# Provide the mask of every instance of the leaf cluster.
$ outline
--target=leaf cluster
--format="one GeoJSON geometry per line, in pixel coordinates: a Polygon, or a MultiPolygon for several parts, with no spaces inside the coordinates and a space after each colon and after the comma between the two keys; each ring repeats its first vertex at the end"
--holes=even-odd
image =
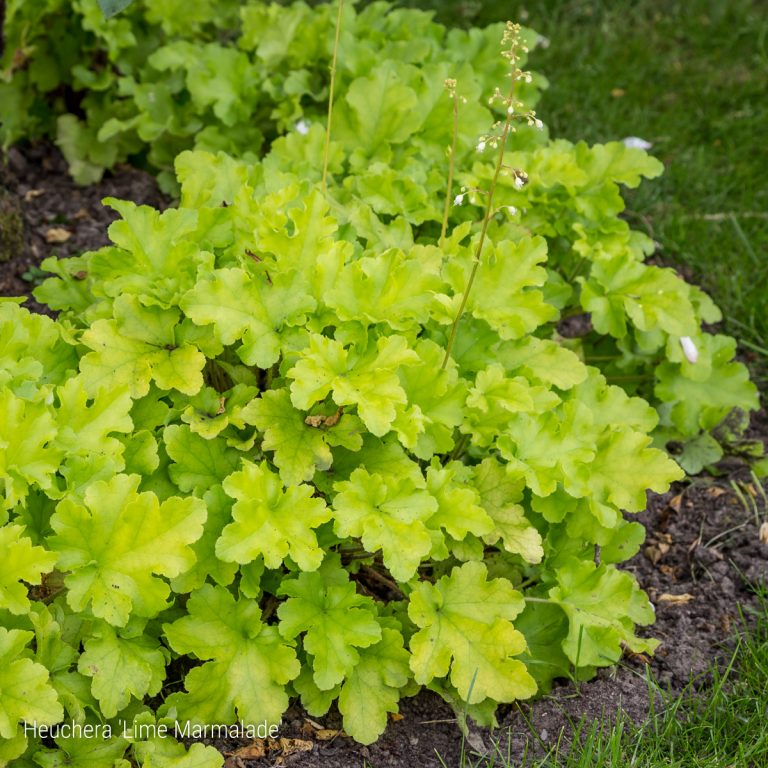
{"type": "MultiPolygon", "coordinates": [[[[149,22],[196,37],[161,45],[135,65],[177,74],[189,114],[235,136],[245,118],[254,132],[309,116],[317,124],[274,140],[262,161],[236,145],[237,158],[214,144],[177,155],[178,206],[164,211],[108,199],[120,217],[108,230],[112,245],[72,259],[44,262],[52,275],[34,294],[59,314],[57,320],[31,315],[13,300],[0,302],[0,536],[5,557],[0,565],[0,760],[109,766],[126,755],[145,765],[218,765],[220,758],[199,744],[187,753],[173,742],[117,736],[100,744],[61,737],[55,749],[25,736],[20,721],[109,723],[278,721],[294,696],[316,717],[336,703],[348,733],[365,744],[378,738],[401,698],[427,686],[482,723],[492,723],[497,704],[530,697],[562,676],[584,678],[619,660],[624,650],[652,651],[656,643],[635,633],[653,621],[653,608],[632,575],[615,567],[640,549],[644,529],[625,515],[644,509],[648,489],[662,493],[683,471],[662,449],[671,439],[694,446],[682,459],[694,463],[721,450],[710,434],[732,410],[756,408],[756,393],[728,338],[701,330],[719,316],[709,298],[667,269],[644,263],[652,244],[623,220],[620,185],[633,186],[662,170],[647,154],[615,143],[594,147],[547,139],[546,132],[520,129],[506,154],[481,252],[479,219],[495,164],[475,146],[493,118],[482,98],[503,62],[488,53],[488,32],[447,33],[425,17],[375,6],[344,20],[341,84],[331,151],[331,185],[321,188],[323,87],[312,78],[329,61],[327,10],[248,4],[236,47],[217,37],[210,12],[161,16],[169,2],[105,22],[126,41],[149,22]],[[441,235],[452,105],[442,82],[458,70],[467,93],[453,164],[467,202],[450,207],[447,237],[441,235]],[[266,120],[250,98],[210,74],[256,83],[250,69],[256,60],[270,62],[261,90],[275,100],[266,120]],[[450,330],[466,297],[464,313],[448,356],[450,330]],[[680,344],[686,336],[700,351],[692,364],[680,344]],[[479,258],[473,292],[464,294],[479,258]]],[[[192,132],[163,150],[163,131],[140,139],[169,154],[191,143],[192,132]]],[[[11,5],[16,22],[32,11],[11,5]]]]}
{"type": "MultiPolygon", "coordinates": [[[[154,170],[166,190],[177,191],[172,163],[182,150],[194,148],[260,159],[274,140],[295,130],[319,128],[326,114],[336,15],[333,5],[280,4],[203,0],[190,5],[179,0],[133,4],[117,16],[105,19],[97,0],[45,0],[9,3],[4,24],[5,51],[0,62],[0,144],[5,148],[20,139],[43,135],[55,138],[77,182],[91,183],[116,164],[129,158],[154,170]]],[[[495,52],[502,26],[466,31],[448,30],[432,21],[429,14],[378,2],[358,11],[348,2],[343,18],[336,86],[345,103],[338,116],[337,138],[350,156],[359,147],[351,168],[355,177],[372,150],[389,187],[404,183],[387,171],[393,144],[411,143],[394,151],[411,155],[419,134],[429,129],[428,149],[439,162],[450,139],[450,106],[443,98],[444,79],[461,76],[461,96],[467,100],[459,144],[460,151],[469,150],[490,121],[483,85],[501,80],[506,68],[495,52]],[[371,89],[381,90],[384,102],[379,113],[362,108],[371,89]]],[[[399,194],[413,193],[425,184],[442,186],[443,173],[430,174],[424,165],[412,163],[411,172],[422,170],[399,194]]],[[[537,75],[520,95],[531,105],[545,81],[537,75]]],[[[371,194],[377,183],[370,181],[360,194],[371,194]]],[[[342,161],[337,153],[331,158],[335,168],[342,161]]],[[[421,202],[429,210],[429,194],[421,202]]]]}

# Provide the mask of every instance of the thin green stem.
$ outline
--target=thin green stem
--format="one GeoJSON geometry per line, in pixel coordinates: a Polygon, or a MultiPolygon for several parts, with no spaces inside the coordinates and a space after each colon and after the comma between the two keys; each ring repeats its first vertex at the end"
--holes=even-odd
{"type": "MultiPolygon", "coordinates": [[[[459,324],[464,312],[481,260],[481,256],[493,209],[493,199],[498,180],[503,166],[503,159],[506,142],[511,126],[513,116],[508,111],[500,140],[500,148],[495,170],[487,195],[487,203],[480,236],[474,258],[474,263],[456,316],[453,322],[441,368],[445,369],[451,354],[455,341],[459,324]]],[[[509,98],[511,102],[514,95],[515,81],[514,80],[509,98]]]]}
{"type": "Polygon", "coordinates": [[[459,97],[454,86],[453,93],[453,127],[452,142],[450,150],[448,182],[443,217],[440,239],[439,243],[441,248],[444,245],[447,229],[451,203],[452,199],[452,193],[455,165],[455,157],[457,148],[458,126],[459,113],[458,102],[459,97]]]}
{"type": "Polygon", "coordinates": [[[322,187],[324,193],[327,191],[327,181],[330,147],[333,107],[334,101],[335,81],[340,34],[341,25],[344,0],[339,0],[332,62],[330,70],[331,75],[329,91],[329,97],[326,133],[323,160],[322,187]]]}

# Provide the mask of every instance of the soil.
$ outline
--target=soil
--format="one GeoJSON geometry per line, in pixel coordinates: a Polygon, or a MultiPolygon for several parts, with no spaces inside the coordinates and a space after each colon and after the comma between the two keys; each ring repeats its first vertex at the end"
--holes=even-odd
{"type": "MultiPolygon", "coordinates": [[[[483,729],[471,729],[469,752],[491,747],[495,737],[517,765],[526,747],[538,754],[569,734],[570,722],[597,720],[620,711],[636,722],[644,720],[650,708],[645,665],[660,684],[674,694],[707,686],[707,671],[714,660],[727,658],[729,646],[756,602],[750,584],[768,580],[768,546],[759,541],[758,528],[767,513],[763,497],[742,464],[725,465],[723,476],[700,477],[676,486],[664,495],[649,495],[648,510],[636,517],[648,530],[644,549],[623,567],[634,573],[656,607],[657,620],[650,633],[662,642],[653,659],[627,656],[617,668],[601,671],[594,680],[576,687],[568,682],[558,685],[549,695],[533,703],[502,708],[499,713],[501,728],[493,734],[483,729]]],[[[165,208],[169,202],[158,190],[152,177],[132,168],[121,168],[98,184],[87,188],[76,187],[66,174],[66,166],[58,153],[46,144],[11,150],[0,176],[11,199],[2,210],[17,209],[23,225],[21,248],[0,265],[0,295],[28,295],[35,277],[33,268],[51,253],[64,257],[107,244],[106,226],[116,216],[99,202],[110,195],[165,208]]],[[[426,692],[401,703],[400,715],[392,719],[383,737],[367,748],[334,731],[341,727],[338,713],[311,720],[296,706],[285,715],[280,741],[268,744],[267,756],[254,759],[261,745],[251,745],[250,752],[237,752],[246,745],[222,741],[217,745],[227,757],[227,768],[291,765],[300,768],[424,768],[459,765],[462,741],[452,710],[436,695],[426,692]]],[[[753,418],[749,437],[768,441],[768,417],[764,410],[753,418]]],[[[37,311],[46,311],[31,299],[26,306],[37,311]]]]}

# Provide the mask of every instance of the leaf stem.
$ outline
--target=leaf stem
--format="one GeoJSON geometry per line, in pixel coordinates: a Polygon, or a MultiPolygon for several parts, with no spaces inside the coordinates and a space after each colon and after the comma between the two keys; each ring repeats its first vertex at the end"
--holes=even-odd
{"type": "Polygon", "coordinates": [[[448,221],[452,197],[452,191],[455,167],[455,158],[457,147],[458,127],[459,109],[458,94],[454,86],[452,95],[453,97],[453,124],[452,143],[450,148],[448,181],[447,188],[440,239],[439,243],[440,247],[443,247],[447,231],[448,221]]]}
{"type": "MultiPolygon", "coordinates": [[[[494,174],[487,195],[487,203],[480,236],[474,258],[474,263],[457,313],[452,325],[443,360],[440,368],[445,370],[454,345],[459,324],[465,310],[469,295],[475,279],[481,260],[481,256],[493,210],[493,198],[502,167],[505,148],[514,115],[507,111],[506,117],[500,141],[500,147],[494,174]]],[[[513,100],[516,81],[513,80],[509,100],[513,100]]]]}
{"type": "Polygon", "coordinates": [[[323,160],[322,187],[324,193],[327,191],[327,181],[330,147],[332,117],[334,101],[335,81],[340,34],[341,25],[344,0],[339,0],[334,43],[332,63],[330,69],[331,77],[330,81],[328,110],[325,142],[323,160]]]}

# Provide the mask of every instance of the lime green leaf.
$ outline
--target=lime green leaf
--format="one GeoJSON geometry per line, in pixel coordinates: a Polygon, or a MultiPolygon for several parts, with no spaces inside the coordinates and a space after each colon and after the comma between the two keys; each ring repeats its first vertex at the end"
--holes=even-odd
{"type": "Polygon", "coordinates": [[[514,342],[508,342],[500,347],[500,356],[507,370],[533,380],[563,389],[568,389],[583,382],[587,376],[587,369],[576,354],[552,341],[530,336],[514,342]]]}
{"type": "Polygon", "coordinates": [[[372,744],[386,729],[388,712],[398,712],[399,691],[410,679],[409,655],[403,646],[403,637],[397,630],[384,627],[380,641],[360,651],[360,659],[342,686],[339,696],[339,710],[343,716],[344,730],[357,741],[364,744],[372,744]]]}
{"type": "Polygon", "coordinates": [[[349,370],[348,351],[341,342],[314,333],[310,338],[308,350],[304,352],[298,363],[288,371],[288,376],[294,379],[291,385],[291,400],[297,408],[307,410],[315,403],[325,399],[332,390],[335,381],[349,370]]]}
{"type": "Polygon", "coordinates": [[[316,304],[313,298],[295,287],[285,276],[279,274],[271,278],[266,274],[253,276],[238,268],[216,269],[199,279],[195,287],[184,296],[180,304],[185,313],[197,325],[213,324],[216,339],[226,346],[242,341],[237,353],[245,363],[267,369],[277,361],[280,353],[279,330],[284,326],[300,323],[305,313],[312,311],[316,304]]]}
{"type": "Polygon", "coordinates": [[[521,661],[511,658],[522,653],[526,647],[524,636],[514,628],[511,622],[524,608],[524,598],[504,579],[487,580],[487,571],[484,563],[470,562],[453,569],[450,576],[444,576],[434,585],[424,582],[418,583],[411,594],[408,615],[419,629],[410,640],[412,655],[410,664],[417,682],[423,684],[448,675],[462,698],[471,704],[489,698],[502,702],[528,698],[536,692],[536,684],[521,661]]]}
{"type": "Polygon", "coordinates": [[[200,150],[186,150],[175,156],[174,165],[178,180],[181,186],[180,205],[186,209],[201,209],[219,206],[223,203],[231,204],[241,189],[249,184],[249,178],[254,170],[252,165],[232,157],[223,152],[212,153],[200,150]]]}
{"type": "Polygon", "coordinates": [[[158,444],[153,434],[148,430],[136,430],[128,438],[123,439],[124,447],[125,474],[139,474],[152,477],[160,465],[160,457],[158,453],[158,444]]]}
{"type": "Polygon", "coordinates": [[[53,444],[57,431],[51,411],[44,403],[33,403],[20,399],[7,389],[0,389],[0,488],[4,497],[0,509],[10,509],[25,498],[29,487],[35,484],[44,490],[51,488],[53,476],[59,467],[62,456],[62,451],[53,444]]]}
{"type": "MultiPolygon", "coordinates": [[[[203,496],[207,511],[207,517],[202,536],[191,546],[196,559],[193,567],[171,580],[171,586],[174,592],[181,594],[189,593],[199,588],[209,579],[224,586],[232,583],[238,570],[237,563],[226,562],[218,557],[215,550],[216,544],[224,528],[232,519],[232,501],[224,492],[219,484],[208,490],[203,496]]],[[[243,581],[241,580],[240,587],[243,592],[243,581]]]]}
{"type": "Polygon", "coordinates": [[[78,721],[85,720],[87,710],[94,710],[99,706],[91,693],[89,679],[73,669],[77,660],[80,643],[80,619],[66,613],[60,603],[56,602],[49,606],[33,602],[29,618],[35,632],[35,661],[44,666],[49,671],[51,684],[69,717],[78,721]]]}
{"type": "Polygon", "coordinates": [[[451,462],[442,467],[436,460],[427,470],[427,491],[436,499],[438,506],[436,513],[427,521],[428,526],[434,529],[441,528],[453,538],[460,541],[470,533],[479,536],[489,533],[493,528],[493,521],[481,504],[481,498],[476,489],[459,480],[456,473],[464,467],[458,462],[451,462]]]}
{"type": "Polygon", "coordinates": [[[122,444],[116,439],[109,436],[113,433],[129,434],[133,429],[133,422],[129,416],[133,403],[127,388],[116,388],[108,390],[101,390],[95,395],[89,396],[83,374],[70,378],[63,386],[57,389],[59,404],[57,411],[57,420],[60,425],[56,441],[68,454],[75,451],[91,453],[115,454],[121,452],[122,444]]]}
{"type": "Polygon", "coordinates": [[[264,435],[261,449],[274,452],[274,464],[279,468],[281,480],[288,486],[311,480],[317,470],[323,471],[328,469],[332,462],[332,455],[326,439],[327,429],[309,426],[305,420],[305,414],[293,406],[287,389],[265,391],[260,398],[252,400],[242,413],[242,418],[246,423],[255,425],[264,435]]]}
{"type": "Polygon", "coordinates": [[[176,389],[187,394],[195,394],[203,385],[202,370],[205,364],[205,357],[198,349],[188,344],[176,345],[174,329],[180,318],[179,310],[141,306],[135,297],[126,294],[117,298],[114,303],[115,319],[103,319],[95,321],[82,337],[83,344],[92,350],[81,359],[81,367],[90,395],[96,394],[100,389],[130,388],[132,398],[137,399],[148,393],[150,381],[154,379],[161,389],[176,389]]]}
{"type": "Polygon", "coordinates": [[[126,707],[132,698],[143,700],[145,695],[154,696],[159,692],[165,679],[165,666],[168,660],[168,653],[156,639],[136,630],[119,634],[113,627],[105,622],[96,622],[84,644],[84,650],[78,662],[78,671],[93,679],[92,692],[99,702],[103,715],[108,718],[115,717],[119,711],[126,707]]]}
{"type": "MultiPolygon", "coordinates": [[[[390,476],[394,478],[407,477],[418,488],[425,488],[425,479],[420,465],[411,459],[394,436],[383,439],[377,438],[368,433],[364,435],[362,447],[354,451],[341,448],[334,451],[333,475],[327,477],[328,491],[332,489],[332,480],[348,479],[355,470],[364,466],[370,474],[377,474],[383,477],[390,476]]],[[[324,475],[318,474],[315,478],[316,483],[326,480],[324,475]]]]}
{"type": "Polygon", "coordinates": [[[165,607],[171,589],[159,576],[176,577],[194,564],[194,555],[189,545],[200,538],[206,515],[205,505],[200,499],[171,497],[161,504],[152,492],[137,493],[140,476],[117,475],[108,482],[99,481],[90,486],[85,494],[84,505],[68,499],[59,503],[50,523],[56,534],[48,539],[49,545],[58,555],[59,568],[69,573],[65,579],[68,603],[75,611],[82,611],[90,604],[93,614],[117,626],[125,626],[132,611],[136,616],[153,617],[165,607]]]}
{"type": "Polygon", "coordinates": [[[612,530],[610,535],[605,542],[601,543],[600,552],[601,562],[608,564],[624,562],[630,559],[638,552],[646,537],[646,528],[640,523],[622,521],[616,529],[612,530]]]}
{"type": "Polygon", "coordinates": [[[530,414],[521,414],[508,423],[506,433],[497,440],[497,446],[501,454],[517,472],[524,474],[527,483],[535,494],[542,497],[550,495],[564,479],[570,483],[587,482],[588,466],[595,455],[595,439],[592,431],[593,417],[589,409],[577,402],[567,402],[555,410],[530,414]]]}
{"type": "MultiPolygon", "coordinates": [[[[133,751],[140,765],[144,768],[221,768],[224,762],[224,757],[216,748],[199,743],[192,743],[188,749],[171,737],[165,736],[136,742],[133,747],[133,751]]],[[[139,725],[135,723],[134,729],[139,725]]]]}
{"type": "MultiPolygon", "coordinates": [[[[438,196],[434,194],[435,187],[442,188],[444,184],[443,180],[420,158],[410,157],[394,169],[388,162],[378,161],[366,165],[364,173],[347,176],[344,180],[344,186],[356,197],[367,202],[377,214],[389,216],[403,215],[410,223],[421,224],[428,220],[436,221],[440,219],[442,212],[438,196]]],[[[355,162],[359,162],[356,155],[355,162]]]]}
{"type": "Polygon", "coordinates": [[[42,574],[51,572],[56,562],[56,555],[38,546],[33,546],[32,542],[24,533],[24,527],[17,525],[7,525],[0,528],[0,551],[4,552],[0,566],[0,608],[9,610],[12,614],[26,614],[30,608],[30,602],[27,595],[27,588],[21,581],[38,586],[42,580],[42,574]]]}
{"type": "MultiPolygon", "coordinates": [[[[546,280],[546,270],[538,265],[547,259],[546,241],[540,237],[523,239],[516,243],[510,240],[502,241],[494,246],[485,248],[472,292],[469,297],[467,307],[474,317],[485,320],[504,339],[519,339],[543,324],[557,317],[559,312],[552,306],[545,303],[542,292],[534,287],[543,285],[546,280]]],[[[446,269],[456,297],[463,295],[472,261],[466,258],[462,261],[450,261],[446,269]]]]}
{"type": "Polygon", "coordinates": [[[211,487],[221,483],[239,464],[242,454],[234,449],[228,449],[222,440],[205,439],[192,431],[189,426],[175,424],[164,428],[163,438],[167,452],[174,463],[169,466],[169,476],[182,492],[191,492],[200,496],[211,487]]]}
{"type": "Polygon", "coordinates": [[[367,351],[359,352],[354,348],[348,349],[340,342],[314,333],[310,338],[309,348],[287,375],[293,380],[290,387],[292,401],[296,407],[306,410],[316,402],[322,400],[331,392],[337,405],[357,405],[360,418],[374,435],[381,436],[388,432],[397,413],[396,406],[406,404],[406,396],[396,373],[401,366],[417,364],[419,359],[415,351],[408,348],[407,340],[401,336],[380,337],[375,347],[371,345],[367,351]]]}
{"type": "Polygon", "coordinates": [[[563,650],[563,638],[568,633],[568,619],[561,607],[553,603],[539,603],[529,602],[522,613],[516,619],[515,626],[525,637],[527,649],[520,657],[542,692],[549,692],[553,679],[570,677],[573,665],[563,650]]]}
{"type": "Polygon", "coordinates": [[[402,443],[419,458],[428,460],[436,453],[447,453],[454,447],[453,433],[463,420],[466,386],[451,360],[445,368],[441,368],[445,350],[430,340],[422,340],[415,347],[420,359],[419,364],[401,368],[399,373],[401,384],[406,393],[409,406],[399,413],[393,425],[402,443]],[[410,434],[412,426],[420,423],[420,428],[414,436],[410,434]]]}
{"type": "Polygon", "coordinates": [[[591,313],[593,325],[598,332],[621,338],[626,334],[626,316],[641,331],[660,329],[677,336],[693,336],[698,329],[698,321],[689,297],[688,287],[671,269],[645,265],[632,257],[624,255],[604,262],[594,262],[588,279],[582,282],[581,304],[584,309],[591,313]]]}
{"type": "Polygon", "coordinates": [[[327,713],[333,702],[337,699],[341,686],[338,685],[328,690],[321,690],[314,681],[312,668],[304,664],[300,675],[292,683],[294,690],[299,694],[302,706],[312,717],[321,717],[327,713]]]}
{"type": "Polygon", "coordinates": [[[557,570],[556,577],[558,585],[549,590],[549,597],[564,610],[569,620],[569,631],[562,648],[575,666],[608,666],[617,662],[623,653],[622,645],[626,644],[635,652],[653,652],[659,641],[636,638],[633,624],[647,625],[653,623],[655,616],[653,608],[631,574],[606,565],[597,566],[592,562],[572,559],[567,565],[557,570]]]}
{"type": "Polygon", "coordinates": [[[628,147],[621,142],[614,141],[588,147],[581,142],[577,148],[582,159],[586,160],[584,165],[590,177],[596,179],[603,178],[619,183],[631,188],[637,187],[643,177],[651,179],[657,177],[663,173],[664,167],[661,162],[641,149],[628,147]]]}
{"type": "Polygon", "coordinates": [[[17,758],[23,755],[28,747],[27,739],[23,732],[20,732],[10,739],[5,739],[0,736],[0,764],[9,765],[17,758]]]}
{"type": "Polygon", "coordinates": [[[301,573],[297,579],[284,581],[278,593],[290,597],[278,608],[279,628],[282,637],[292,640],[304,632],[303,644],[305,651],[312,655],[313,679],[320,691],[332,689],[348,676],[360,661],[360,650],[376,643],[382,638],[382,629],[376,617],[375,606],[371,598],[356,593],[355,583],[349,581],[347,573],[334,562],[330,562],[314,573],[301,573]]]}
{"type": "Polygon", "coordinates": [[[382,550],[384,563],[397,581],[407,581],[415,575],[419,563],[432,550],[432,538],[426,523],[438,511],[438,502],[431,494],[416,487],[410,478],[372,475],[362,468],[358,468],[350,475],[350,480],[333,484],[337,494],[333,501],[334,519],[334,532],[341,537],[359,537],[367,550],[371,552],[382,550]]]}
{"type": "Polygon", "coordinates": [[[28,397],[27,393],[37,392],[39,385],[61,382],[68,371],[77,368],[77,356],[74,348],[62,340],[61,328],[46,316],[32,313],[14,303],[0,300],[0,385],[8,387],[19,396],[28,397]]]}
{"type": "Polygon", "coordinates": [[[616,430],[601,437],[597,444],[597,451],[586,475],[584,485],[578,489],[580,496],[588,496],[594,502],[604,502],[629,511],[642,511],[647,505],[646,489],[659,493],[665,492],[673,481],[683,479],[684,471],[662,451],[649,447],[652,438],[644,434],[627,429],[616,430]]]}
{"type": "Polygon", "coordinates": [[[558,397],[540,387],[536,388],[531,387],[528,381],[521,377],[509,378],[501,364],[494,363],[478,373],[474,385],[470,390],[466,400],[465,422],[462,426],[462,431],[471,434],[475,444],[479,446],[488,446],[504,429],[504,425],[512,419],[516,414],[535,411],[541,403],[542,394],[550,407],[557,403],[558,397]]]}
{"type": "Polygon", "coordinates": [[[424,323],[428,320],[435,294],[442,291],[444,286],[440,273],[443,257],[441,251],[435,247],[415,246],[408,255],[397,249],[390,249],[374,256],[366,256],[347,265],[341,272],[333,288],[325,297],[326,303],[336,311],[341,320],[365,321],[371,324],[384,322],[394,329],[404,331],[424,323]]]}
{"type": "Polygon", "coordinates": [[[35,752],[34,757],[35,763],[43,768],[131,768],[131,763],[123,757],[129,742],[118,735],[114,735],[110,738],[105,736],[103,729],[99,738],[89,737],[73,737],[69,738],[57,737],[55,741],[59,749],[55,750],[42,749],[35,752]]]}
{"type": "Polygon", "coordinates": [[[93,478],[125,469],[124,443],[113,435],[131,433],[134,427],[130,414],[133,402],[127,386],[102,389],[89,395],[86,377],[81,374],[70,379],[56,391],[59,401],[57,416],[59,428],[55,443],[66,455],[62,473],[67,478],[70,489],[84,485],[93,478]],[[93,473],[98,467],[100,472],[93,473]]]}
{"type": "Polygon", "coordinates": [[[302,570],[311,571],[319,567],[324,552],[319,546],[313,529],[330,519],[331,511],[320,498],[313,498],[313,486],[301,484],[285,488],[278,475],[270,470],[265,461],[258,465],[243,460],[243,469],[230,475],[223,483],[224,491],[236,501],[232,509],[233,522],[225,527],[216,545],[216,553],[221,559],[246,564],[262,555],[267,568],[279,568],[289,554],[302,570]]]}
{"type": "MultiPolygon", "coordinates": [[[[240,430],[247,424],[243,416],[248,404],[258,392],[258,388],[240,383],[225,392],[220,392],[210,387],[205,387],[193,397],[187,399],[187,405],[179,398],[180,407],[184,407],[180,419],[189,425],[191,431],[210,441],[219,435],[230,425],[240,430]]],[[[231,366],[221,365],[229,375],[233,375],[244,367],[231,366]]],[[[222,361],[215,361],[220,365],[222,361]]]]}
{"type": "MultiPolygon", "coordinates": [[[[338,227],[336,220],[328,215],[330,202],[316,189],[300,199],[300,204],[288,209],[282,196],[267,196],[263,199],[262,208],[263,215],[257,229],[260,249],[274,255],[274,260],[279,270],[286,273],[291,271],[298,275],[305,275],[311,284],[313,294],[318,300],[324,297],[321,265],[327,257],[331,263],[336,261],[344,246],[335,237],[338,227]]],[[[294,190],[290,194],[298,193],[298,187],[294,190]]]]}
{"type": "Polygon", "coordinates": [[[688,476],[698,474],[706,467],[713,465],[723,457],[723,449],[716,439],[711,434],[703,433],[685,442],[681,453],[674,457],[688,476]]]}
{"type": "Polygon", "coordinates": [[[9,630],[0,626],[0,690],[3,694],[0,700],[0,737],[4,739],[12,739],[16,736],[19,720],[42,725],[52,725],[63,718],[64,712],[57,699],[56,692],[50,685],[48,671],[42,666],[23,656],[26,645],[33,637],[32,633],[19,630],[9,630]]]}
{"type": "Polygon", "coordinates": [[[118,297],[124,293],[140,296],[144,304],[157,304],[165,309],[176,306],[184,292],[194,285],[198,269],[213,266],[213,254],[201,251],[193,240],[198,224],[198,211],[186,208],[173,208],[160,212],[148,206],[138,206],[129,201],[106,198],[105,203],[119,213],[122,219],[112,223],[109,228],[110,239],[118,248],[104,248],[91,255],[88,267],[89,277],[98,282],[100,295],[118,297]]]}
{"type": "Polygon", "coordinates": [[[275,627],[263,625],[258,602],[243,598],[237,601],[225,588],[206,585],[191,595],[187,605],[188,615],[162,627],[172,649],[180,654],[193,654],[206,663],[191,670],[185,678],[186,693],[172,694],[167,701],[168,709],[175,710],[179,720],[187,719],[199,723],[231,723],[237,721],[278,723],[290,700],[283,686],[299,674],[300,666],[293,649],[283,641],[275,627]]]}
{"type": "Polygon", "coordinates": [[[527,562],[540,563],[544,554],[541,536],[538,530],[526,519],[523,507],[518,503],[523,497],[524,479],[489,456],[475,467],[473,475],[475,489],[479,493],[481,506],[492,519],[493,529],[483,535],[483,540],[491,546],[501,540],[504,549],[508,552],[520,555],[527,562]]]}
{"type": "Polygon", "coordinates": [[[664,362],[656,368],[657,383],[654,394],[671,407],[670,420],[684,438],[694,437],[702,430],[711,430],[720,423],[734,407],[747,411],[759,409],[759,400],[756,387],[749,379],[749,370],[742,364],[733,360],[736,350],[735,339],[721,335],[703,334],[695,339],[699,350],[699,358],[695,364],[690,364],[680,356],[679,362],[664,362]]]}
{"type": "Polygon", "coordinates": [[[357,78],[349,87],[344,101],[339,103],[334,114],[334,138],[357,150],[364,157],[372,157],[389,145],[404,142],[419,129],[425,117],[418,107],[418,98],[416,92],[405,84],[403,73],[394,61],[387,61],[375,68],[370,76],[357,78]]]}
{"type": "MultiPolygon", "coordinates": [[[[187,88],[198,115],[209,108],[224,127],[238,125],[243,133],[247,132],[256,94],[256,76],[248,56],[235,47],[177,39],[163,45],[152,54],[150,62],[153,68],[162,72],[170,71],[169,76],[175,71],[184,71],[187,88]]],[[[203,139],[205,131],[197,139],[202,148],[210,148],[203,139]]]]}
{"type": "Polygon", "coordinates": [[[631,397],[619,386],[607,385],[604,377],[593,368],[588,368],[589,376],[563,397],[589,407],[592,431],[598,432],[606,429],[613,429],[618,425],[650,433],[658,423],[658,413],[642,397],[631,397]]]}

